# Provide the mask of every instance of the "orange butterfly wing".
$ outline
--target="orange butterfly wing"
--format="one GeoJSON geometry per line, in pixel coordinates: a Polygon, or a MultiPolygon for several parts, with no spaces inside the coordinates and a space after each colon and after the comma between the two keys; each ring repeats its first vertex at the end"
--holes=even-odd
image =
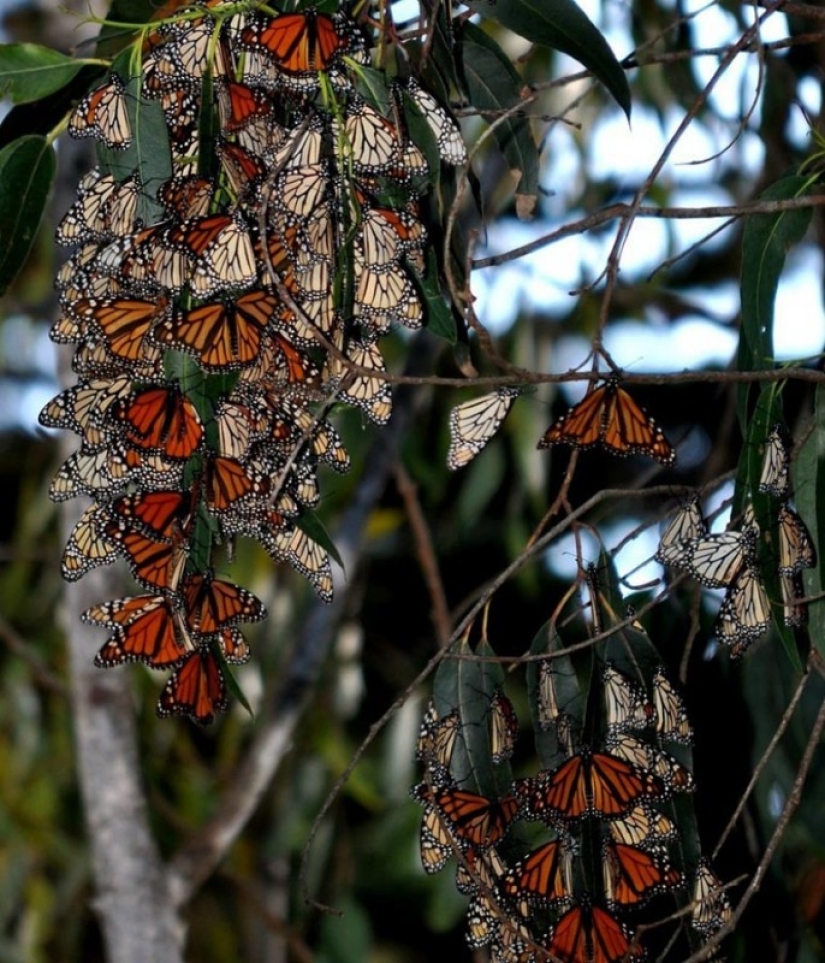
{"type": "Polygon", "coordinates": [[[280,69],[293,74],[326,69],[337,50],[345,45],[345,41],[337,34],[332,19],[322,14],[308,13],[282,15],[274,19],[260,34],[260,42],[276,60],[280,69]]]}
{"type": "Polygon", "coordinates": [[[603,853],[603,864],[606,898],[609,905],[631,906],[641,904],[657,891],[678,885],[681,879],[681,873],[663,864],[650,854],[636,847],[614,842],[606,842],[603,853]]]}
{"type": "Polygon", "coordinates": [[[450,823],[453,832],[456,836],[477,847],[484,848],[494,845],[504,836],[518,810],[518,803],[514,796],[509,795],[499,800],[490,800],[485,797],[468,791],[457,789],[449,789],[435,796],[435,803],[450,823]]]}
{"type": "Polygon", "coordinates": [[[253,593],[232,583],[198,574],[193,574],[185,580],[183,590],[189,624],[196,633],[209,634],[217,632],[240,621],[257,621],[266,617],[266,610],[260,601],[253,593]]]}
{"type": "Polygon", "coordinates": [[[609,817],[622,815],[642,797],[646,796],[653,797],[664,795],[665,786],[662,780],[645,770],[635,766],[616,756],[603,753],[593,753],[589,759],[589,779],[592,802],[592,810],[596,813],[609,817]]]}
{"type": "Polygon", "coordinates": [[[602,440],[604,445],[619,454],[643,454],[665,464],[672,464],[675,460],[675,452],[656,423],[636,402],[629,393],[616,385],[615,390],[615,403],[609,409],[602,440]]]}
{"type": "Polygon", "coordinates": [[[144,602],[143,610],[130,618],[126,624],[116,626],[112,638],[101,648],[95,659],[95,664],[101,667],[108,667],[126,661],[141,661],[154,668],[165,668],[179,663],[186,656],[186,649],[179,639],[173,610],[165,598],[150,596],[148,602],[144,602]]]}
{"type": "Polygon", "coordinates": [[[641,947],[631,943],[621,923],[605,910],[587,905],[570,909],[553,928],[547,949],[552,956],[563,963],[612,963],[641,958],[643,954],[641,947]]]}
{"type": "Polygon", "coordinates": [[[173,714],[182,714],[190,717],[199,724],[204,725],[212,722],[216,713],[226,708],[226,685],[221,668],[215,656],[209,649],[201,647],[188,655],[184,662],[169,679],[160,695],[157,708],[158,714],[163,717],[173,714]]]}
{"type": "Polygon", "coordinates": [[[519,900],[557,901],[566,899],[571,895],[565,878],[564,863],[564,843],[560,840],[554,840],[538,848],[516,864],[501,880],[501,889],[506,896],[519,900]]]}
{"type": "Polygon", "coordinates": [[[545,448],[556,443],[566,443],[578,448],[588,448],[600,442],[609,399],[609,383],[606,383],[589,394],[550,427],[538,444],[538,448],[545,448]]]}
{"type": "Polygon", "coordinates": [[[170,459],[186,460],[197,450],[201,443],[204,432],[201,420],[192,402],[175,388],[151,388],[137,394],[123,411],[122,418],[127,423],[126,441],[133,447],[147,451],[158,451],[170,459]]]}
{"type": "Polygon", "coordinates": [[[539,778],[536,792],[532,794],[531,805],[534,813],[539,816],[547,809],[564,818],[576,819],[589,811],[587,791],[587,782],[586,761],[580,752],[573,756],[556,769],[545,774],[539,778]]]}
{"type": "Polygon", "coordinates": [[[536,446],[542,449],[556,443],[566,443],[578,449],[587,449],[599,444],[614,454],[622,456],[633,454],[645,455],[667,465],[674,464],[675,452],[656,423],[636,402],[629,393],[622,389],[614,377],[589,394],[550,427],[536,446]]]}

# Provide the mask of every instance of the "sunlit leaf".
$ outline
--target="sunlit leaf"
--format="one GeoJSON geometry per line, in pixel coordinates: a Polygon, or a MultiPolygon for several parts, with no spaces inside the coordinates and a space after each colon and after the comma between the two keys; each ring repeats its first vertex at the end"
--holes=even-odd
{"type": "Polygon", "coordinates": [[[61,89],[90,61],[70,57],[49,48],[29,43],[0,44],[0,95],[7,96],[16,104],[30,103],[41,99],[61,89]]]}

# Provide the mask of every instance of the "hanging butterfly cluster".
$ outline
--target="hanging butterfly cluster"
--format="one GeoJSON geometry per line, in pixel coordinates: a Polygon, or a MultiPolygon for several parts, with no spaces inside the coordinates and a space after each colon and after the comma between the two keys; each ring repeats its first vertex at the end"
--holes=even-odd
{"type": "Polygon", "coordinates": [[[174,671],[159,699],[159,714],[180,713],[206,724],[226,705],[225,666],[250,656],[237,624],[265,618],[264,605],[250,592],[213,574],[222,547],[239,535],[259,541],[274,560],[288,563],[309,580],[322,600],[330,600],[333,586],[328,552],[306,533],[307,519],[319,498],[317,471],[320,462],[345,473],[350,459],[324,413],[336,401],[356,406],[379,425],[390,418],[392,398],[378,341],[394,324],[417,328],[424,319],[416,278],[423,274],[426,233],[417,212],[418,193],[427,187],[428,163],[403,120],[417,111],[445,163],[460,164],[467,158],[459,130],[447,112],[413,80],[391,82],[379,71],[385,112],[357,92],[369,59],[366,36],[346,15],[241,13],[234,4],[211,3],[182,11],[151,29],[140,47],[141,73],[128,80],[115,71],[80,103],[68,120],[71,135],[97,139],[101,164],[81,181],[77,200],[57,227],[58,242],[78,246],[57,277],[62,315],[50,331],[55,342],[77,344],[72,364],[79,380],[43,408],[41,424],[75,431],[81,447],[59,470],[49,492],[58,501],[85,494],[94,500],[70,536],[61,567],[68,580],[123,556],[147,593],[94,606],[83,618],[111,632],[96,661],[105,667],[131,660],[174,671]],[[152,140],[139,144],[139,133],[154,123],[152,140]]]}
{"type": "Polygon", "coordinates": [[[681,697],[660,667],[653,676],[651,700],[642,684],[606,661],[601,671],[601,747],[576,745],[580,722],[564,709],[564,694],[559,690],[555,660],[539,661],[532,708],[537,732],[553,732],[562,762],[533,776],[500,778],[515,745],[519,727],[513,705],[499,688],[494,691],[481,718],[471,719],[472,709],[429,706],[419,732],[417,759],[424,765],[424,778],[411,795],[425,806],[419,846],[425,872],[439,873],[454,855],[458,862],[456,886],[469,897],[467,939],[472,948],[488,945],[495,963],[535,963],[550,958],[569,963],[612,963],[643,958],[646,954],[630,928],[630,917],[658,894],[683,892],[682,905],[690,904],[692,926],[703,939],[715,933],[730,917],[730,902],[706,859],[698,860],[693,894],[684,892],[684,875],[669,858],[669,845],[680,837],[676,822],[657,807],[675,795],[694,791],[694,777],[673,753],[691,743],[692,732],[681,697]],[[460,772],[478,753],[479,730],[484,732],[497,773],[489,784],[497,789],[495,795],[479,795],[475,771],[460,772]],[[546,839],[531,832],[529,852],[511,828],[520,820],[543,823],[546,839]],[[595,853],[597,872],[590,861],[595,853]]]}
{"type": "MultiPolygon", "coordinates": [[[[716,623],[716,637],[730,647],[732,656],[740,657],[752,643],[767,632],[772,618],[769,598],[757,559],[760,530],[750,505],[746,509],[742,530],[710,534],[698,502],[696,498],[680,507],[665,530],[655,557],[664,564],[683,569],[706,587],[727,589],[716,623]]],[[[780,503],[774,508],[778,550],[777,572],[782,595],[784,625],[797,628],[805,623],[807,615],[801,576],[803,570],[816,564],[815,550],[803,521],[790,504],[791,495],[789,466],[790,444],[783,426],[775,424],[768,437],[758,489],[780,503]]]]}

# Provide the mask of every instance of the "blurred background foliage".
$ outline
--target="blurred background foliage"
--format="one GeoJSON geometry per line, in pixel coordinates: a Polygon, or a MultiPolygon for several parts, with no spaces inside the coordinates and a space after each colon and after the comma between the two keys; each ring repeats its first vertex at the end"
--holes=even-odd
{"type": "MultiPolygon", "coordinates": [[[[407,794],[417,775],[412,755],[427,688],[415,689],[368,750],[317,832],[300,881],[301,857],[317,812],[369,729],[437,652],[430,603],[402,497],[391,483],[373,513],[358,568],[337,583],[348,602],[334,648],[286,763],[239,842],[189,906],[187,958],[202,963],[317,960],[321,963],[405,963],[486,958],[467,948],[463,935],[466,899],[457,894],[450,873],[425,877],[418,856],[419,807],[407,794]],[[332,916],[304,903],[306,893],[343,913],[332,916]]],[[[56,353],[45,336],[54,310],[51,281],[57,267],[52,227],[69,202],[58,192],[26,268],[3,301],[0,336],[0,546],[0,963],[103,960],[101,940],[90,901],[94,890],[76,781],[63,626],[78,615],[72,591],[59,580],[59,510],[45,494],[60,457],[57,438],[36,428],[36,412],[56,386],[56,353]]],[[[535,440],[568,402],[549,387],[531,392],[517,404],[499,436],[463,473],[446,470],[447,413],[467,392],[421,387],[413,430],[400,440],[400,455],[430,527],[449,606],[458,615],[485,584],[518,555],[558,490],[569,458],[564,451],[536,452],[535,440]]],[[[645,627],[674,678],[681,678],[693,727],[698,831],[712,850],[775,731],[798,680],[776,639],[770,638],[738,665],[708,643],[714,612],[701,611],[702,631],[687,650],[685,641],[700,597],[682,591],[644,615],[645,627]]],[[[167,856],[207,818],[256,724],[238,704],[210,730],[154,716],[158,677],[131,666],[143,769],[157,840],[167,856]]],[[[809,960],[825,958],[825,758],[819,749],[797,812],[759,892],[726,948],[728,959],[809,960]]],[[[809,81],[825,84],[825,44],[821,38],[763,54],[767,77],[759,113],[744,125],[762,147],[758,169],[742,162],[736,128],[754,91],[743,89],[741,103],[706,102],[698,119],[734,144],[719,164],[688,183],[691,190],[723,189],[730,202],[752,197],[802,160],[813,144],[790,135],[788,119],[809,81]]],[[[603,157],[620,112],[604,91],[584,98],[571,127],[534,120],[535,135],[547,138],[538,213],[551,225],[628,197],[639,183],[603,157]]],[[[612,303],[615,320],[666,330],[688,314],[713,318],[723,329],[736,330],[737,314],[699,296],[738,283],[742,234],[734,228],[653,277],[631,267],[623,272],[612,303]]],[[[523,277],[505,276],[517,313],[506,324],[493,325],[497,304],[491,267],[481,274],[479,315],[496,329],[500,354],[527,369],[561,371],[596,329],[600,299],[598,288],[546,304],[529,293],[535,272],[558,256],[549,247],[523,277]]],[[[700,43],[680,1],[638,0],[596,7],[600,27],[624,18],[627,42],[672,55],[673,60],[630,71],[635,116],[681,117],[707,81],[701,58],[686,55],[700,43]]],[[[680,465],[654,478],[678,487],[700,485],[736,468],[742,442],[735,423],[735,388],[696,382],[633,389],[680,447],[680,465]]],[[[715,866],[725,880],[752,873],[791,787],[825,687],[819,677],[811,683],[715,866]]],[[[310,600],[304,584],[241,545],[237,576],[265,600],[272,617],[249,634],[255,657],[238,677],[253,706],[284,659],[310,600]]],[[[544,559],[528,564],[496,594],[489,612],[488,638],[499,655],[523,654],[572,581],[544,559]]],[[[489,145],[474,158],[489,232],[479,256],[506,250],[517,231],[513,186],[500,153],[489,145]]],[[[356,467],[348,477],[326,476],[320,515],[331,530],[353,493],[374,429],[349,410],[336,421],[356,467]]],[[[647,463],[590,452],[579,469],[571,499],[577,505],[603,487],[636,487],[647,463]]],[[[5,10],[6,36],[66,47],[67,30],[51,5],[22,2],[5,10]]],[[[655,529],[671,502],[658,498],[608,502],[587,517],[594,526],[625,516],[655,529]]],[[[572,61],[535,49],[522,65],[525,82],[540,83],[572,73],[572,61]]],[[[792,381],[784,391],[785,416],[792,426],[811,417],[810,390],[792,381]]],[[[671,168],[651,194],[662,205],[680,202],[686,188],[671,168]]],[[[514,761],[516,775],[536,771],[529,731],[523,731],[514,761]]],[[[527,728],[523,668],[508,676],[506,688],[527,728]]],[[[571,98],[565,85],[549,88],[538,112],[553,116],[571,98]]],[[[753,8],[729,2],[717,6],[743,28],[753,8]]],[[[821,256],[823,221],[817,212],[805,244],[821,256]]],[[[518,39],[486,25],[516,58],[528,51],[518,39]]],[[[627,597],[640,609],[659,587],[646,582],[627,597]]],[[[456,362],[445,344],[435,373],[456,376],[456,362]]],[[[671,232],[657,261],[684,250],[684,239],[671,232]]],[[[409,340],[399,334],[389,356],[399,371],[409,340]]],[[[787,17],[789,37],[811,30],[810,20],[787,17]]],[[[596,276],[602,263],[579,264],[582,284],[596,276]]],[[[470,140],[484,127],[473,117],[464,124],[470,140]]]]}

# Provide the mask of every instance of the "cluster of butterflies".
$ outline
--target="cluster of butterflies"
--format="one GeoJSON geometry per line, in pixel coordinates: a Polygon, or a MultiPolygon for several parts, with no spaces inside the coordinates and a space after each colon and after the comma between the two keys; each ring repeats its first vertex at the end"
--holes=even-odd
{"type": "MultiPolygon", "coordinates": [[[[629,925],[632,916],[659,893],[682,893],[680,900],[699,939],[710,937],[731,917],[731,904],[718,877],[703,857],[696,862],[691,893],[686,892],[685,876],[668,857],[669,844],[680,837],[676,823],[655,805],[694,788],[693,774],[662,744],[688,745],[693,737],[683,701],[660,667],[652,678],[652,700],[643,685],[607,661],[601,671],[603,743],[599,749],[575,744],[576,721],[560,707],[552,661],[540,662],[534,722],[540,730],[555,729],[563,761],[555,767],[511,782],[505,791],[489,796],[462,787],[456,764],[457,748],[469,725],[458,708],[439,714],[431,701],[420,727],[416,757],[426,773],[411,795],[425,806],[419,844],[424,871],[439,873],[453,856],[457,859],[456,886],[469,897],[467,939],[471,947],[489,946],[493,963],[538,963],[549,958],[567,963],[613,963],[644,958],[646,952],[629,925]],[[519,819],[543,823],[547,836],[527,852],[510,830],[519,819]]],[[[490,759],[497,765],[511,757],[518,734],[517,716],[508,698],[497,688],[487,704],[486,722],[490,759]]]]}
{"type": "Polygon", "coordinates": [[[44,406],[40,423],[77,432],[81,446],[58,471],[49,494],[58,501],[85,494],[94,500],[70,535],[61,565],[65,578],[78,579],[92,568],[124,556],[136,580],[153,594],[108,602],[85,615],[112,633],[97,657],[103,667],[131,660],[174,671],[159,701],[160,714],[180,713],[206,724],[226,705],[225,663],[244,660],[250,653],[235,624],[264,617],[263,605],[244,589],[212,576],[213,552],[239,535],[259,541],[274,560],[292,565],[327,602],[333,590],[329,553],[307,533],[309,514],[319,501],[318,465],[347,472],[350,458],[325,414],[334,402],[354,405],[379,425],[389,419],[393,402],[378,341],[393,325],[421,326],[424,312],[418,293],[427,234],[418,214],[418,195],[427,188],[431,162],[409,133],[406,118],[414,114],[423,124],[437,163],[461,164],[467,156],[457,123],[414,79],[391,81],[369,66],[368,36],[345,14],[238,12],[237,4],[213,1],[164,7],[164,19],[148,28],[131,53],[140,57],[140,75],[126,79],[114,72],[78,104],[67,122],[70,135],[95,138],[101,163],[79,184],[78,197],[57,228],[57,242],[76,248],[56,279],[62,315],[50,330],[53,341],[76,345],[72,366],[79,381],[44,406]],[[141,144],[139,134],[154,117],[167,140],[141,144]],[[381,111],[362,92],[380,88],[388,109],[381,111]],[[165,151],[168,176],[152,179],[165,151]]]}
{"type": "MultiPolygon", "coordinates": [[[[617,377],[613,376],[589,393],[583,399],[549,427],[536,446],[542,450],[556,444],[567,444],[580,451],[597,447],[619,457],[638,455],[649,457],[666,466],[674,465],[676,458],[675,451],[658,425],[620,384],[617,377]]],[[[521,391],[519,387],[503,386],[492,392],[458,405],[449,414],[450,443],[446,463],[451,471],[465,466],[483,449],[499,429],[521,391]]]]}
{"type": "MultiPolygon", "coordinates": [[[[696,498],[680,507],[665,530],[655,557],[664,564],[684,570],[706,587],[727,589],[716,622],[716,637],[731,648],[732,657],[740,657],[753,642],[767,632],[772,620],[771,604],[757,560],[760,531],[750,504],[745,511],[741,530],[730,530],[716,534],[710,534],[696,498]]],[[[759,482],[759,490],[779,502],[775,510],[777,570],[782,597],[784,625],[800,628],[805,623],[807,615],[801,572],[816,565],[815,549],[803,521],[791,505],[790,461],[791,445],[787,431],[781,423],[772,427],[767,440],[759,482]]]]}

